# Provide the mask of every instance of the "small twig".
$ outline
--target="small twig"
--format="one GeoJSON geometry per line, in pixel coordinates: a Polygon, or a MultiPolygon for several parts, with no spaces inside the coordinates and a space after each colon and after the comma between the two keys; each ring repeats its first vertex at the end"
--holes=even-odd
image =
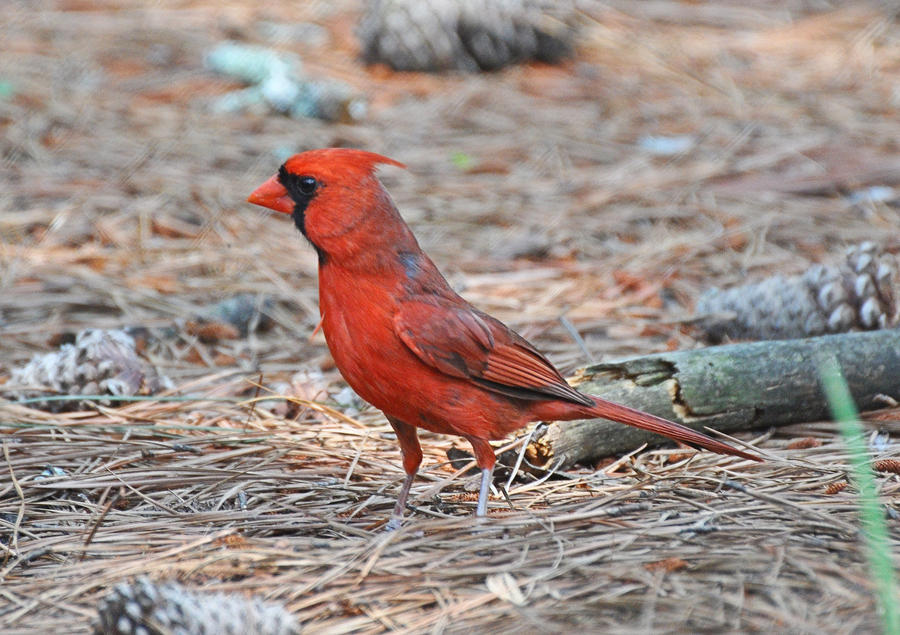
{"type": "Polygon", "coordinates": [[[594,356],[588,348],[584,339],[569,319],[565,315],[561,315],[558,319],[561,324],[566,330],[575,342],[587,359],[592,364],[597,362],[594,356]]]}
{"type": "Polygon", "coordinates": [[[535,432],[536,428],[532,427],[527,436],[523,439],[521,448],[519,452],[515,463],[505,486],[505,490],[509,490],[516,475],[521,465],[528,447],[535,432]]]}
{"type": "Polygon", "coordinates": [[[565,459],[561,457],[543,476],[531,483],[524,484],[520,487],[516,488],[514,492],[512,491],[509,493],[523,493],[535,488],[550,478],[562,464],[565,459]]]}
{"type": "Polygon", "coordinates": [[[78,561],[83,561],[86,556],[87,550],[101,524],[112,507],[119,499],[120,497],[118,492],[111,497],[102,510],[96,521],[92,526],[88,534],[85,539],[81,555],[78,561]]]}
{"type": "Polygon", "coordinates": [[[254,394],[250,402],[250,408],[246,417],[244,426],[246,427],[255,413],[257,403],[258,403],[257,399],[262,388],[263,380],[263,374],[261,371],[256,382],[249,382],[255,386],[254,394]]]}
{"type": "Polygon", "coordinates": [[[130,490],[143,500],[160,509],[176,517],[181,515],[177,511],[159,502],[144,494],[126,482],[116,474],[107,468],[106,471],[124,486],[130,490]]]}
{"type": "MultiPolygon", "coordinates": [[[[21,502],[15,523],[13,527],[12,536],[10,542],[10,547],[18,554],[18,535],[21,524],[24,517],[26,505],[26,500],[22,489],[15,474],[10,457],[8,444],[5,440],[2,445],[4,457],[5,458],[9,469],[11,480],[21,502]]],[[[4,556],[3,566],[6,566],[10,553],[6,552],[4,556]]]]}
{"type": "Polygon", "coordinates": [[[346,488],[349,484],[352,473],[358,463],[363,451],[364,445],[368,437],[368,431],[360,443],[359,448],[349,466],[343,484],[346,488]]]}

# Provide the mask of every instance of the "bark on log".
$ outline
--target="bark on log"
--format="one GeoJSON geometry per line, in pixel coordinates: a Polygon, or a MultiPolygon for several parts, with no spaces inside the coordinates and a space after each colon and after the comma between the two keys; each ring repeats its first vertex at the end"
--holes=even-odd
{"type": "MultiPolygon", "coordinates": [[[[745,430],[829,419],[830,413],[819,383],[818,364],[823,355],[833,354],[839,362],[858,408],[863,411],[886,406],[880,394],[900,401],[900,328],[870,332],[848,333],[806,339],[744,343],[639,357],[588,366],[572,382],[579,390],[677,421],[701,431],[707,427],[729,433],[745,430]]],[[[666,442],[663,437],[614,422],[599,419],[548,424],[530,444],[526,455],[533,466],[549,467],[562,459],[561,468],[631,450],[645,443],[654,445],[666,442]]]]}

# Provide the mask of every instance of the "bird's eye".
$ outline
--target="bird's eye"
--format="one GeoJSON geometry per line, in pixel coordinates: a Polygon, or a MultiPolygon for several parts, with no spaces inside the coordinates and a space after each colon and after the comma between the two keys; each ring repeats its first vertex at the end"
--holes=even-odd
{"type": "Polygon", "coordinates": [[[299,182],[299,189],[302,194],[306,195],[310,195],[314,193],[316,189],[318,184],[315,178],[306,176],[304,177],[300,177],[299,182]]]}

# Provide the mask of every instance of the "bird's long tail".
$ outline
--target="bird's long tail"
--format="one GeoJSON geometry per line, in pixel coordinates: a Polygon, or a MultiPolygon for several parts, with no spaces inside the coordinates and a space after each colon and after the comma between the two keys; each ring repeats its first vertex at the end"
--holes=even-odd
{"type": "Polygon", "coordinates": [[[585,411],[589,417],[604,418],[653,432],[694,447],[704,448],[717,453],[736,456],[762,462],[762,458],[750,453],[738,449],[685,426],[653,415],[594,396],[590,396],[595,403],[594,407],[586,407],[585,411]]]}

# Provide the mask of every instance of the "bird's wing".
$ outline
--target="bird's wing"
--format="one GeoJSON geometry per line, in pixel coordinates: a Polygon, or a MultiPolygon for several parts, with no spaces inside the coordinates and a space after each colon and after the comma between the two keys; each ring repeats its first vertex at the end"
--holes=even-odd
{"type": "Polygon", "coordinates": [[[550,399],[555,398],[591,406],[594,402],[569,386],[552,364],[526,340],[495,319],[470,307],[435,298],[403,301],[394,317],[394,330],[407,347],[425,363],[448,375],[469,380],[489,390],[510,396],[526,399],[550,399]]]}

